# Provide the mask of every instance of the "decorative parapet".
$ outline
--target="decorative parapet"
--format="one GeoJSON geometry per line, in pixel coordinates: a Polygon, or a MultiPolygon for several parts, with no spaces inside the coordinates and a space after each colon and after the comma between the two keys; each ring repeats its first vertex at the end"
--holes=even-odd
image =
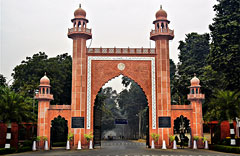
{"type": "Polygon", "coordinates": [[[166,29],[159,29],[157,30],[151,30],[150,35],[150,39],[153,39],[158,36],[167,36],[170,38],[168,39],[173,39],[174,37],[174,30],[166,29]]]}
{"type": "Polygon", "coordinates": [[[78,32],[76,33],[81,32],[85,32],[91,34],[91,29],[85,28],[72,28],[68,29],[68,35],[69,33],[73,33],[78,32]]]}
{"type": "Polygon", "coordinates": [[[92,38],[91,29],[85,28],[71,28],[69,29],[68,30],[68,36],[69,38],[73,38],[80,35],[81,36],[83,36],[87,39],[91,39],[92,38]]]}
{"type": "Polygon", "coordinates": [[[35,99],[39,100],[40,99],[53,100],[53,95],[51,94],[36,94],[35,97],[35,99]]]}
{"type": "Polygon", "coordinates": [[[88,54],[132,54],[137,55],[135,54],[139,55],[140,54],[145,55],[152,54],[156,54],[155,48],[88,48],[87,51],[88,54]]]}
{"type": "Polygon", "coordinates": [[[50,104],[49,109],[54,110],[71,110],[71,105],[51,105],[50,104]]]}
{"type": "Polygon", "coordinates": [[[188,100],[201,100],[205,99],[205,94],[188,94],[188,100]]]}
{"type": "Polygon", "coordinates": [[[171,105],[171,109],[174,110],[192,110],[192,105],[171,105]]]}

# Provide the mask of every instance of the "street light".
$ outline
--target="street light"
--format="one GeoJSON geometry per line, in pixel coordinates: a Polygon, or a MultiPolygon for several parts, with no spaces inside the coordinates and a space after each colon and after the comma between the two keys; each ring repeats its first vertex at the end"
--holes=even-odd
{"type": "MultiPolygon", "coordinates": [[[[33,115],[34,117],[34,112],[35,102],[35,98],[34,98],[37,93],[38,95],[39,90],[38,89],[34,89],[33,95],[33,99],[34,99],[32,104],[34,105],[32,105],[33,109],[33,115]]],[[[32,136],[34,136],[34,122],[32,125],[32,136]]]]}

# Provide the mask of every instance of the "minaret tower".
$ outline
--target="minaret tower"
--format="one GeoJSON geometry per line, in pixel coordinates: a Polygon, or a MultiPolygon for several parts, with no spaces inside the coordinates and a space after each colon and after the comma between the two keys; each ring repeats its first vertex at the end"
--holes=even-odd
{"type": "MultiPolygon", "coordinates": [[[[52,124],[48,122],[48,110],[50,105],[50,101],[53,100],[53,96],[54,95],[50,94],[50,81],[48,77],[46,76],[46,72],[45,74],[40,80],[39,91],[37,95],[36,93],[35,99],[39,100],[38,101],[38,119],[37,132],[37,136],[44,136],[48,138],[48,147],[50,147],[50,133],[49,128],[51,125],[52,124]]],[[[40,142],[40,148],[43,148],[44,143],[42,142],[40,142]]]]}
{"type": "Polygon", "coordinates": [[[171,125],[166,126],[162,126],[159,123],[160,120],[164,120],[164,122],[171,123],[171,118],[170,120],[171,112],[171,106],[170,85],[170,71],[169,50],[169,40],[172,40],[174,37],[174,31],[169,29],[168,25],[170,22],[167,18],[167,13],[163,10],[161,5],[159,12],[158,10],[156,13],[156,19],[153,23],[155,26],[155,30],[152,30],[150,34],[150,39],[155,41],[156,55],[156,68],[157,72],[156,76],[157,102],[157,111],[156,109],[158,119],[157,120],[157,126],[156,130],[153,130],[154,133],[158,133],[159,134],[159,138],[158,145],[162,145],[162,141],[165,140],[167,145],[169,144],[169,137],[172,133],[171,125]]]}
{"type": "MultiPolygon", "coordinates": [[[[86,41],[92,38],[91,29],[88,29],[87,26],[88,21],[86,18],[86,14],[85,10],[81,9],[81,4],[78,9],[74,11],[74,18],[71,20],[73,24],[73,28],[68,29],[68,37],[72,39],[73,39],[73,44],[72,65],[72,93],[71,114],[72,118],[77,117],[82,117],[86,116],[86,110],[85,106],[87,101],[86,97],[87,93],[87,69],[86,65],[87,59],[86,53],[87,53],[86,41]]],[[[83,134],[88,133],[84,129],[87,126],[84,126],[84,128],[71,128],[71,130],[74,135],[74,145],[77,145],[78,140],[79,140],[83,143],[84,143],[84,139],[83,134]]]]}
{"type": "Polygon", "coordinates": [[[192,117],[193,121],[191,122],[192,126],[192,136],[203,136],[203,127],[202,110],[202,102],[205,98],[205,94],[201,94],[200,85],[200,80],[194,75],[190,82],[191,82],[190,90],[190,94],[188,94],[188,99],[191,103],[193,111],[192,117]]]}

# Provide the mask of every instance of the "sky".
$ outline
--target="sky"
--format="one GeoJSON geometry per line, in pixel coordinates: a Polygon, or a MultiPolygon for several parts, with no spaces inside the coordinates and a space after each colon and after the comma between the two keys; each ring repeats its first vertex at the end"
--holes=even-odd
{"type": "MultiPolygon", "coordinates": [[[[67,53],[72,55],[72,40],[67,37],[67,30],[72,27],[71,21],[74,11],[78,8],[80,3],[87,14],[86,18],[89,20],[88,27],[92,29],[92,33],[93,37],[91,47],[120,48],[128,47],[133,48],[145,48],[154,47],[154,42],[149,39],[151,29],[155,28],[152,23],[155,19],[155,13],[159,10],[160,6],[167,12],[170,23],[169,28],[174,29],[175,37],[170,43],[170,57],[176,64],[178,61],[178,49],[179,41],[184,40],[187,33],[196,32],[200,34],[209,33],[208,27],[215,15],[213,9],[213,5],[217,3],[216,0],[33,0],[0,0],[0,73],[4,75],[10,82],[12,78],[11,75],[13,68],[20,64],[26,57],[30,57],[40,51],[45,53],[50,57],[54,57],[60,54],[67,53]]],[[[88,41],[86,46],[90,46],[90,41],[88,41]]]]}

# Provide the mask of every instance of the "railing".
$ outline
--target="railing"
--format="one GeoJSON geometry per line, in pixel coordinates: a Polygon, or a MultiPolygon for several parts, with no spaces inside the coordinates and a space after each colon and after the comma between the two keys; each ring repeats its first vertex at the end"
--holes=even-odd
{"type": "Polygon", "coordinates": [[[50,104],[49,109],[56,109],[63,110],[67,110],[71,109],[71,105],[51,105],[50,104]]]}
{"type": "Polygon", "coordinates": [[[156,54],[155,48],[89,48],[88,47],[87,52],[90,54],[156,54]]]}
{"type": "Polygon", "coordinates": [[[188,94],[188,99],[205,99],[205,94],[188,94]]]}
{"type": "Polygon", "coordinates": [[[156,30],[152,30],[151,33],[151,37],[152,35],[163,34],[163,35],[166,34],[167,35],[168,34],[172,36],[174,35],[174,31],[169,29],[160,29],[156,30]]]}
{"type": "Polygon", "coordinates": [[[53,99],[53,95],[51,94],[36,94],[35,99],[53,99]]]}
{"type": "Polygon", "coordinates": [[[68,33],[81,32],[85,32],[90,34],[91,33],[91,29],[85,28],[70,28],[69,30],[68,28],[68,33]]]}

